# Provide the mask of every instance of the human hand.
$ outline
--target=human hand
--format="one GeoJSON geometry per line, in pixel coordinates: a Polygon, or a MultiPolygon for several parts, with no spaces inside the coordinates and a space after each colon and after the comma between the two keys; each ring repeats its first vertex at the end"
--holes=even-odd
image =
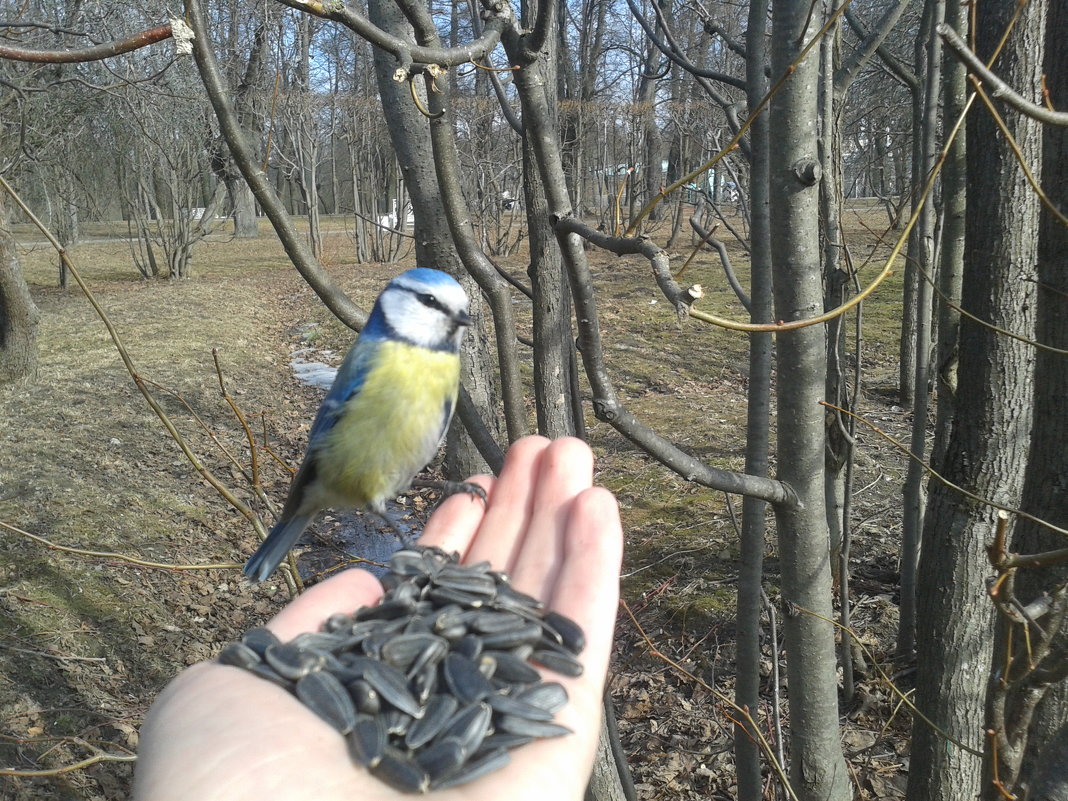
{"type": "MultiPolygon", "coordinates": [[[[535,741],[514,751],[508,767],[460,787],[436,793],[443,798],[541,800],[549,793],[561,799],[580,799],[588,781],[600,730],[602,696],[616,613],[622,537],[616,501],[609,491],[591,487],[593,456],[581,440],[525,437],[510,448],[499,480],[481,475],[472,480],[487,489],[487,504],[465,495],[450,496],[432,516],[419,543],[461,553],[463,562],[487,561],[510,574],[514,586],[543,600],[548,607],[576,620],[585,630],[587,645],[580,657],[586,669],[580,678],[567,678],[545,671],[545,678],[564,684],[571,698],[556,720],[574,730],[574,735],[535,741]]],[[[287,692],[242,670],[212,662],[198,664],[179,675],[157,698],[142,728],[133,792],[136,801],[198,801],[282,798],[293,801],[394,800],[404,797],[352,763],[344,738],[287,692]]],[[[266,625],[284,641],[303,631],[315,631],[330,614],[376,603],[383,591],[375,578],[363,570],[347,570],[307,590],[266,625]]]]}

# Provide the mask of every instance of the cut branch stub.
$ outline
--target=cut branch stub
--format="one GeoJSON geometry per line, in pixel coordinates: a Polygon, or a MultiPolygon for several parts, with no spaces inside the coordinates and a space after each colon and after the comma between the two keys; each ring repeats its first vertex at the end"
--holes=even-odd
{"type": "Polygon", "coordinates": [[[822,170],[819,163],[816,159],[809,158],[805,158],[794,163],[792,170],[799,182],[806,186],[813,186],[817,184],[821,178],[822,170]]]}

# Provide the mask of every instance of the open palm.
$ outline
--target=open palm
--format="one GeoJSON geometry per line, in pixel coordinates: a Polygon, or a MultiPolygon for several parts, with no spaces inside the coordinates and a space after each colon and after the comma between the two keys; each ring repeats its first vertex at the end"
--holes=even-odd
{"type": "MultiPolygon", "coordinates": [[[[508,767],[464,786],[435,794],[468,799],[544,799],[548,792],[561,800],[581,798],[591,769],[600,728],[600,709],[616,611],[622,538],[616,501],[608,491],[592,487],[592,454],[584,443],[574,439],[549,440],[529,436],[511,446],[500,479],[482,476],[471,479],[487,489],[487,505],[464,494],[449,498],[431,517],[420,543],[461,553],[464,563],[485,560],[511,574],[514,586],[543,600],[548,607],[574,619],[586,630],[583,677],[545,676],[566,685],[571,700],[556,719],[576,732],[566,737],[536,741],[514,751],[508,767]]],[[[202,662],[179,675],[156,700],[143,725],[133,796],[143,801],[286,798],[324,801],[392,799],[403,797],[351,762],[344,738],[288,693],[237,668],[202,662]]],[[[314,587],[287,606],[267,625],[284,641],[303,631],[315,631],[329,614],[375,603],[383,592],[376,579],[363,570],[348,570],[314,587]]]]}

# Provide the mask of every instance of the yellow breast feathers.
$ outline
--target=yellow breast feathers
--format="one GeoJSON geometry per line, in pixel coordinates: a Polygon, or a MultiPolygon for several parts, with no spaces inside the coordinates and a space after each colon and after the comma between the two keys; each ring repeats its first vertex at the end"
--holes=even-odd
{"type": "Polygon", "coordinates": [[[461,363],[457,354],[416,347],[400,342],[382,342],[360,390],[348,402],[338,421],[325,438],[318,455],[319,476],[332,492],[350,504],[380,511],[383,503],[405,489],[413,476],[433,458],[443,436],[456,401],[461,363]]]}

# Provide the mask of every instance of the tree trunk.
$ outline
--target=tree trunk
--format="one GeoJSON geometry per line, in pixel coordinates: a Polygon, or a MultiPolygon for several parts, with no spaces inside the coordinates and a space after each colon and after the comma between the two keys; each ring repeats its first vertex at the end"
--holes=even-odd
{"type": "MultiPolygon", "coordinates": [[[[574,379],[572,354],[573,344],[570,292],[556,238],[549,224],[549,211],[533,147],[524,133],[523,148],[523,186],[530,254],[528,273],[533,293],[533,361],[535,406],[539,433],[550,438],[577,435],[581,426],[581,400],[573,396],[574,379]]],[[[540,71],[543,90],[549,95],[548,106],[555,116],[558,105],[557,57],[557,38],[549,35],[545,41],[541,59],[528,68],[540,71]]],[[[524,21],[533,20],[532,9],[525,8],[524,21]]],[[[549,124],[558,129],[558,119],[552,119],[549,124]]]]}
{"type": "Polygon", "coordinates": [[[14,239],[9,228],[4,195],[0,192],[0,386],[23,380],[32,380],[36,375],[38,355],[36,333],[40,318],[40,313],[33,301],[28,287],[23,278],[16,254],[14,239]]]}
{"type": "MultiPolygon", "coordinates": [[[[965,238],[965,218],[967,207],[966,137],[962,130],[949,146],[941,173],[943,222],[938,276],[937,280],[940,293],[952,303],[959,305],[961,296],[965,238]]],[[[960,313],[944,301],[937,304],[937,340],[934,370],[937,386],[936,438],[932,447],[932,462],[939,463],[943,457],[945,444],[950,435],[957,387],[957,368],[960,313]]],[[[943,50],[943,108],[944,128],[948,131],[964,111],[967,91],[967,69],[951,51],[943,50]]],[[[957,3],[946,3],[945,23],[966,38],[968,19],[964,7],[957,3]]]]}
{"type": "MultiPolygon", "coordinates": [[[[392,56],[375,47],[374,54],[375,71],[385,117],[413,210],[416,260],[418,265],[437,268],[457,276],[468,292],[471,302],[472,324],[465,339],[461,381],[484,420],[492,426],[497,417],[496,395],[491,378],[491,357],[488,314],[479,288],[467,274],[454,246],[439,192],[427,120],[411,101],[408,85],[392,80],[397,64],[392,56]]],[[[450,428],[446,447],[450,477],[457,479],[477,473],[489,472],[487,466],[462,427],[457,424],[450,428]]],[[[412,40],[412,29],[398,8],[388,0],[372,0],[368,7],[373,23],[388,31],[412,40]]],[[[403,215],[403,206],[398,202],[398,216],[403,215]]]]}
{"type": "MultiPolygon", "coordinates": [[[[737,625],[735,701],[758,722],[760,707],[761,615],[761,591],[766,528],[765,521],[766,503],[747,495],[742,502],[742,525],[736,621],[737,625]]],[[[751,273],[751,322],[772,322],[773,308],[770,248],[768,119],[765,113],[755,119],[750,129],[751,273]]],[[[746,453],[746,473],[768,476],[769,427],[773,342],[771,333],[749,334],[749,385],[747,402],[746,453]]],[[[754,109],[767,92],[767,48],[766,39],[768,0],[752,0],[749,11],[746,70],[748,105],[754,109]]],[[[739,801],[759,801],[764,797],[760,754],[754,735],[742,727],[736,727],[734,741],[739,801]]]]}
{"type": "MultiPolygon", "coordinates": [[[[1068,526],[1068,393],[1068,360],[1064,355],[1037,350],[1035,367],[1034,428],[1023,493],[1023,509],[1060,527],[1068,526]]],[[[1064,312],[1064,299],[1068,294],[1068,230],[1046,210],[1042,216],[1039,230],[1038,285],[1036,340],[1060,349],[1068,349],[1068,316],[1064,312]]],[[[1068,681],[1051,687],[1032,718],[1020,779],[1033,787],[1046,760],[1040,755],[1046,751],[1059,753],[1062,796],[1048,796],[1068,799],[1068,681]]],[[[1045,39],[1046,87],[1052,98],[1068,98],[1068,50],[1063,46],[1068,32],[1068,7],[1061,1],[1049,5],[1045,39]]],[[[1068,208],[1068,128],[1047,126],[1043,130],[1042,183],[1050,201],[1061,210],[1068,208]]],[[[1024,604],[1068,580],[1068,566],[1064,565],[1020,570],[1016,583],[1017,595],[1024,604]]],[[[1017,521],[1014,533],[1013,551],[1032,553],[1061,548],[1065,545],[1063,536],[1022,519],[1017,521]]],[[[1062,643],[1068,634],[1061,632],[1062,648],[1068,647],[1062,643]]]]}
{"type": "MultiPolygon", "coordinates": [[[[910,451],[917,457],[909,461],[903,492],[904,517],[902,529],[900,611],[897,652],[902,657],[911,656],[915,641],[916,581],[925,503],[923,480],[926,474],[920,460],[926,460],[926,439],[928,424],[932,303],[933,292],[928,278],[933,279],[935,260],[935,197],[932,191],[921,209],[910,239],[906,263],[912,267],[915,284],[912,295],[915,307],[912,317],[914,324],[912,402],[913,416],[910,451]]],[[[923,186],[937,159],[941,68],[941,40],[934,31],[944,16],[946,0],[927,0],[924,17],[927,40],[924,60],[926,64],[921,125],[914,135],[919,140],[914,183],[916,190],[913,205],[915,210],[923,186]]]]}
{"type": "MultiPolygon", "coordinates": [[[[899,344],[899,375],[898,400],[903,407],[909,408],[914,400],[915,360],[917,349],[917,294],[921,280],[918,276],[914,260],[920,251],[921,226],[915,225],[910,233],[907,245],[903,279],[902,316],[899,344]]],[[[925,81],[924,77],[929,66],[926,60],[926,43],[933,30],[930,24],[930,3],[925,2],[922,20],[914,42],[914,68],[918,83],[911,88],[912,129],[910,210],[915,210],[917,199],[926,176],[923,171],[923,157],[925,81]]]]}
{"type": "MultiPolygon", "coordinates": [[[[990,668],[994,614],[983,581],[990,571],[985,550],[994,537],[995,510],[967,498],[938,481],[931,485],[918,575],[916,703],[928,718],[959,742],[982,752],[986,681],[990,668]]],[[[1023,177],[1008,145],[987,113],[968,118],[968,208],[983,210],[967,217],[962,306],[981,320],[1027,338],[1033,338],[1036,297],[1036,268],[1039,202],[1023,177]]],[[[959,385],[952,431],[941,463],[935,466],[944,477],[983,498],[1012,507],[1019,505],[1031,433],[1034,349],[965,317],[961,322],[959,385]]],[[[908,797],[928,801],[953,801],[978,797],[983,785],[982,760],[954,745],[918,717],[914,722],[908,797]]],[[[999,74],[1014,87],[1040,86],[1042,0],[1027,6],[1008,40],[998,63],[999,74]]],[[[977,10],[977,53],[988,59],[1014,13],[1010,5],[988,4],[977,10]]],[[[1006,118],[1027,163],[1038,169],[1041,137],[1037,123],[1011,114],[1006,118]]]]}
{"type": "MultiPolygon", "coordinates": [[[[787,321],[818,316],[823,307],[819,237],[819,168],[816,130],[818,57],[812,54],[794,66],[802,47],[820,26],[819,16],[809,20],[809,4],[775,0],[772,5],[771,74],[777,76],[794,70],[770,104],[770,217],[776,221],[770,235],[776,319],[787,321]]],[[[776,508],[783,600],[826,619],[832,616],[828,531],[824,503],[824,410],[819,404],[825,390],[826,346],[823,326],[810,326],[778,336],[778,478],[793,487],[801,502],[800,508],[776,508]]],[[[803,611],[785,618],[791,728],[791,781],[800,801],[841,801],[853,797],[839,738],[834,628],[829,623],[803,611]]]]}
{"type": "Polygon", "coordinates": [[[225,180],[228,195],[231,202],[234,227],[234,234],[236,238],[255,238],[258,234],[258,227],[254,194],[235,167],[233,173],[227,173],[225,180]]]}

